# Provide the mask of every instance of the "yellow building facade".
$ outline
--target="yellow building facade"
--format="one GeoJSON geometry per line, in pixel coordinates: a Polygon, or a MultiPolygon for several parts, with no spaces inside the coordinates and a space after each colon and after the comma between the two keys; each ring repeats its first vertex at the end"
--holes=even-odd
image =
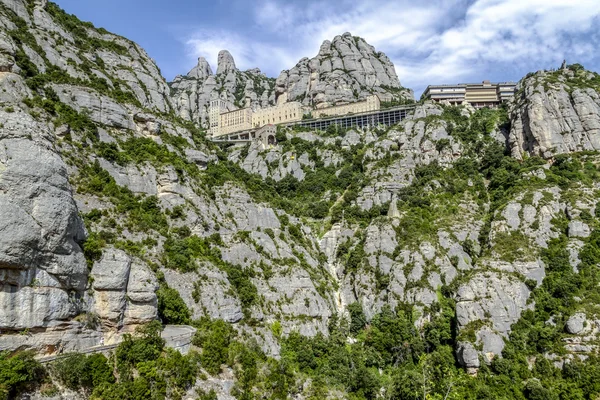
{"type": "Polygon", "coordinates": [[[500,100],[498,96],[498,90],[497,85],[493,85],[488,81],[484,81],[480,84],[467,84],[466,87],[465,100],[473,106],[477,108],[482,107],[488,106],[492,106],[498,104],[500,100]]]}
{"type": "Polygon", "coordinates": [[[313,118],[321,118],[329,116],[335,116],[367,112],[374,111],[378,111],[380,108],[380,98],[376,95],[371,95],[362,101],[318,109],[312,111],[313,118]]]}
{"type": "MultiPolygon", "coordinates": [[[[210,102],[209,117],[209,132],[212,137],[216,137],[255,129],[270,125],[277,125],[302,121],[305,110],[300,102],[282,102],[276,106],[259,109],[254,111],[250,108],[246,108],[229,111],[234,106],[222,99],[215,99],[210,102]]],[[[380,98],[376,95],[371,95],[362,101],[318,109],[312,111],[313,118],[318,118],[376,111],[380,110],[380,98]]]]}
{"type": "Polygon", "coordinates": [[[242,131],[251,129],[253,127],[252,123],[253,115],[251,108],[245,108],[243,109],[235,110],[220,114],[220,126],[218,127],[219,135],[223,135],[242,131]]]}
{"type": "Polygon", "coordinates": [[[300,121],[303,116],[303,109],[301,103],[297,102],[288,102],[275,106],[257,110],[252,113],[252,125],[256,128],[271,124],[279,124],[300,121]]]}

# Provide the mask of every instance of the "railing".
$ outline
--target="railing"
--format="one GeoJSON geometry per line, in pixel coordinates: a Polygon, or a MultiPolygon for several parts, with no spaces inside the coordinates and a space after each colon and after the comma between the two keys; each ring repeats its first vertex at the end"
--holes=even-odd
{"type": "MultiPolygon", "coordinates": [[[[122,342],[113,344],[101,346],[95,346],[84,350],[54,355],[52,356],[40,357],[35,360],[43,364],[55,361],[59,359],[65,358],[69,356],[74,353],[83,354],[93,354],[100,353],[117,348],[122,342]]],[[[185,343],[177,344],[172,348],[177,348],[185,346],[191,344],[194,332],[188,332],[190,333],[180,334],[175,336],[164,338],[163,339],[171,341],[187,338],[189,341],[185,343]]]]}
{"type": "Polygon", "coordinates": [[[120,343],[116,343],[118,344],[114,344],[102,346],[97,346],[83,350],[75,352],[61,354],[50,356],[37,358],[37,361],[43,364],[67,357],[71,354],[75,353],[84,354],[89,354],[100,353],[105,351],[114,349],[120,345],[120,343]]]}
{"type": "MultiPolygon", "coordinates": [[[[416,106],[415,104],[407,104],[373,111],[317,118],[281,124],[281,125],[290,127],[295,126],[301,126],[315,129],[324,130],[330,125],[337,125],[343,128],[373,126],[381,125],[388,126],[394,125],[407,117],[409,112],[413,110],[416,106]]],[[[226,134],[208,139],[218,143],[246,143],[255,140],[252,134],[260,129],[254,129],[249,131],[244,131],[226,134]],[[242,135],[249,137],[241,138],[242,135]]]]}

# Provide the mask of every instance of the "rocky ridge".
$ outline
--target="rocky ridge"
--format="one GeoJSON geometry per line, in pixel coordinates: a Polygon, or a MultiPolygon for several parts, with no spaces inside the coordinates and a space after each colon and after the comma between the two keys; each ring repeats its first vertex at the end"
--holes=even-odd
{"type": "Polygon", "coordinates": [[[509,143],[513,157],[522,159],[524,154],[535,155],[550,158],[557,154],[591,150],[600,150],[600,76],[596,73],[584,70],[579,64],[552,71],[540,71],[527,77],[519,83],[515,100],[511,113],[512,127],[509,138],[509,143]]]}
{"type": "Polygon", "coordinates": [[[198,58],[198,63],[186,76],[177,76],[170,84],[175,109],[180,117],[203,125],[207,123],[209,105],[212,97],[217,96],[225,97],[228,102],[238,108],[250,107],[255,108],[264,108],[275,104],[274,79],[266,77],[258,68],[242,71],[238,69],[232,56],[227,50],[219,51],[217,71],[213,74],[211,67],[203,57],[198,58]]]}
{"type": "Polygon", "coordinates": [[[226,50],[219,52],[217,70],[215,75],[205,58],[200,57],[196,66],[186,76],[178,76],[170,84],[175,109],[180,117],[206,125],[210,99],[214,96],[223,96],[230,103],[239,108],[247,107],[262,108],[274,105],[278,102],[297,101],[308,107],[321,107],[330,106],[340,103],[359,101],[372,94],[377,94],[385,101],[410,101],[414,98],[411,91],[401,86],[392,63],[386,55],[377,51],[362,38],[354,37],[349,33],[336,37],[331,41],[327,40],[321,45],[318,55],[311,59],[303,58],[292,69],[283,71],[277,79],[267,77],[256,68],[241,72],[236,66],[232,55],[226,50]]]}
{"type": "Polygon", "coordinates": [[[347,32],[331,40],[324,41],[315,57],[302,59],[291,69],[282,71],[276,81],[276,93],[277,97],[285,95],[289,101],[299,101],[306,106],[317,107],[331,106],[341,102],[351,102],[363,99],[370,94],[377,94],[385,101],[413,99],[413,92],[402,87],[395,71],[393,64],[385,54],[377,51],[362,38],[354,36],[347,32]]]}
{"type": "MultiPolygon", "coordinates": [[[[178,117],[155,65],[134,43],[75,21],[51,3],[2,0],[0,38],[0,218],[6,224],[0,227],[1,349],[32,349],[44,354],[78,350],[120,340],[123,334],[158,317],[169,322],[164,303],[171,295],[181,300],[193,320],[204,317],[225,319],[247,340],[255,342],[270,356],[279,357],[281,340],[296,331],[307,336],[328,335],[331,323],[357,305],[367,322],[388,308],[410,309],[417,334],[422,334],[446,312],[456,319],[454,350],[459,362],[472,371],[498,358],[518,332],[544,299],[539,293],[556,281],[557,270],[579,284],[565,294],[569,305],[534,323],[551,330],[559,339],[541,354],[558,365],[595,353],[598,319],[593,288],[586,288],[581,277],[591,277],[598,232],[598,153],[573,153],[580,147],[554,149],[552,164],[534,155],[521,162],[503,155],[506,141],[516,139],[516,129],[538,133],[530,119],[520,118],[529,105],[527,97],[518,97],[511,110],[512,128],[504,111],[420,104],[407,119],[395,127],[322,132],[279,130],[277,147],[269,148],[257,143],[221,149],[207,142],[202,132],[178,117]],[[134,74],[137,80],[113,79],[121,68],[134,74]],[[80,28],[91,38],[88,43],[73,39],[80,28]],[[52,56],[55,45],[70,61],[52,56]],[[64,31],[64,42],[58,41],[57,31],[64,31]]],[[[216,75],[237,77],[233,61],[224,53],[216,75]]],[[[215,76],[205,64],[189,72],[197,81],[215,76]]],[[[594,130],[586,130],[590,144],[598,138],[594,130]]],[[[579,123],[588,114],[576,113],[579,123]]]]}

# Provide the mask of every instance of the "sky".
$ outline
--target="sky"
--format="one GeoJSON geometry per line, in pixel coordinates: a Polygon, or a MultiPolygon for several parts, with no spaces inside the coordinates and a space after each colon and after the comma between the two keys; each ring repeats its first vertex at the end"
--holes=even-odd
{"type": "Polygon", "coordinates": [[[486,79],[493,81],[517,81],[529,72],[559,67],[562,62],[583,64],[587,69],[600,72],[600,0],[422,0],[418,2],[401,0],[178,0],[54,0],[60,7],[82,19],[139,43],[157,63],[166,79],[171,81],[177,74],[186,74],[197,62],[198,56],[206,57],[215,72],[218,50],[228,49],[241,70],[259,67],[267,76],[277,77],[282,70],[291,68],[303,57],[315,57],[321,43],[345,32],[362,37],[379,51],[384,51],[393,62],[402,86],[414,89],[417,98],[428,84],[479,82],[486,79]]]}

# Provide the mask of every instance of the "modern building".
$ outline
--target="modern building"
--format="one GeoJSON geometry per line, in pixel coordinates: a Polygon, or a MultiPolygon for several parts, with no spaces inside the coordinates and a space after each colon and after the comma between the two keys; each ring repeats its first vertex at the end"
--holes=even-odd
{"type": "Polygon", "coordinates": [[[476,108],[491,107],[496,107],[500,104],[507,101],[513,97],[516,85],[514,82],[492,83],[489,81],[484,81],[480,83],[471,83],[451,85],[429,85],[423,93],[423,97],[437,102],[446,102],[452,105],[459,105],[466,101],[476,108]]]}
{"type": "Polygon", "coordinates": [[[490,81],[483,81],[482,83],[476,84],[466,84],[465,100],[476,108],[491,107],[495,107],[501,103],[498,94],[498,88],[496,84],[492,85],[490,81]]]}
{"type": "Polygon", "coordinates": [[[433,100],[438,102],[445,101],[453,105],[457,105],[462,104],[465,100],[466,89],[466,85],[462,84],[454,85],[449,85],[432,85],[428,86],[423,94],[424,98],[433,100]]]}
{"type": "Polygon", "coordinates": [[[502,103],[507,101],[513,98],[514,95],[516,90],[516,83],[514,82],[505,82],[503,83],[498,83],[498,92],[500,99],[502,103]]]}

